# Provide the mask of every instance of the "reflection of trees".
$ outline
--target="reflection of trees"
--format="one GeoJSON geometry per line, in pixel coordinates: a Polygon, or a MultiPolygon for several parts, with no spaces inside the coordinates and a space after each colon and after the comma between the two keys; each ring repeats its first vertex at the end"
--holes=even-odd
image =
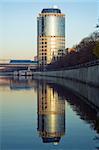
{"type": "Polygon", "coordinates": [[[77,94],[77,96],[70,91],[64,87],[59,85],[54,84],[50,84],[51,87],[55,89],[54,90],[60,95],[58,96],[65,98],[69,104],[70,104],[72,108],[76,113],[76,114],[80,116],[80,118],[86,122],[87,123],[89,123],[92,128],[97,131],[98,134],[99,132],[99,117],[97,115],[97,109],[94,109],[96,108],[90,106],[90,105],[86,103],[84,98],[80,97],[79,98],[77,94]]]}

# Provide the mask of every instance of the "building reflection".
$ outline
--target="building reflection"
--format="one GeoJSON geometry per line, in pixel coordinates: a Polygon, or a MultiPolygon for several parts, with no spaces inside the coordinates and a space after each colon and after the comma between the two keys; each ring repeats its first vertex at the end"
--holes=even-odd
{"type": "Polygon", "coordinates": [[[27,90],[34,89],[34,91],[37,91],[37,81],[32,79],[32,77],[30,76],[15,76],[11,77],[4,77],[0,78],[0,86],[4,87],[4,88],[8,87],[12,90],[27,90]]]}
{"type": "Polygon", "coordinates": [[[39,80],[38,87],[38,130],[39,134],[42,139],[44,143],[49,143],[58,144],[61,138],[65,133],[65,100],[61,99],[56,91],[54,91],[54,88],[52,88],[47,84],[44,82],[42,83],[41,84],[39,80]]]}
{"type": "Polygon", "coordinates": [[[30,76],[14,76],[10,83],[10,89],[15,90],[20,90],[27,89],[25,90],[35,89],[36,91],[37,86],[37,82],[31,79],[33,78],[30,76]]]}
{"type": "MultiPolygon", "coordinates": [[[[96,107],[90,103],[88,103],[87,99],[83,98],[85,97],[80,97],[82,96],[71,91],[67,88],[63,86],[56,84],[51,84],[51,86],[60,96],[61,97],[65,99],[66,99],[67,102],[71,107],[74,112],[76,112],[76,113],[80,118],[81,119],[83,120],[90,125],[91,128],[96,131],[97,134],[99,134],[99,108],[96,107]]],[[[93,87],[91,88],[92,87],[88,88],[89,92],[89,93],[93,92],[95,96],[95,99],[96,97],[98,101],[99,96],[99,92],[97,91],[98,89],[95,90],[93,87]]],[[[81,87],[85,88],[84,87],[84,85],[80,83],[79,82],[80,86],[81,87]]],[[[77,83],[75,86],[76,88],[77,83]]],[[[86,88],[86,85],[85,86],[86,88]]]]}

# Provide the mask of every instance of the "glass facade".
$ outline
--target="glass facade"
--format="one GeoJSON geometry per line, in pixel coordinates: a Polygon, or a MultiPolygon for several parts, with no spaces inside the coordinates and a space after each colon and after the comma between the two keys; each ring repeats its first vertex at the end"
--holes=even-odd
{"type": "Polygon", "coordinates": [[[45,16],[47,17],[42,16],[41,18],[40,16],[39,23],[39,36],[65,36],[65,17],[50,16],[45,16]]]}
{"type": "Polygon", "coordinates": [[[38,57],[39,65],[45,66],[55,60],[59,57],[63,56],[64,53],[65,55],[65,15],[61,13],[60,9],[56,9],[52,8],[53,9],[43,9],[37,20],[37,41],[38,57]]]}

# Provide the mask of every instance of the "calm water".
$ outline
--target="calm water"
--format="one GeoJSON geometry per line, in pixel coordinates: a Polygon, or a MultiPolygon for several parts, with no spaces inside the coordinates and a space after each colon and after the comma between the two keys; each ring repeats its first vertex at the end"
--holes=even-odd
{"type": "Polygon", "coordinates": [[[30,78],[23,78],[25,77],[11,79],[13,78],[0,78],[0,103],[1,107],[0,112],[0,129],[1,135],[1,150],[99,150],[99,119],[97,116],[97,110],[93,108],[87,104],[80,98],[76,95],[67,88],[57,85],[51,81],[39,80],[34,80],[30,78]]]}

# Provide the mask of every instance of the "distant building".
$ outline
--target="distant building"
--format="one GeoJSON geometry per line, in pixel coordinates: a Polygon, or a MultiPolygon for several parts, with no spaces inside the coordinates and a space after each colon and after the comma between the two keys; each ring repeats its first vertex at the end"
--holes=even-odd
{"type": "Polygon", "coordinates": [[[34,61],[38,61],[37,56],[34,56],[34,61]]]}
{"type": "Polygon", "coordinates": [[[77,50],[74,48],[68,48],[68,53],[76,52],[77,50]]]}
{"type": "MultiPolygon", "coordinates": [[[[27,60],[10,60],[10,64],[14,66],[18,66],[16,67],[18,68],[22,67],[21,68],[25,67],[23,68],[27,70],[27,67],[29,71],[30,69],[30,68],[34,70],[35,69],[36,69],[38,62],[37,61],[27,60]]],[[[20,68],[20,70],[21,70],[21,69],[20,68]]]]}
{"type": "Polygon", "coordinates": [[[38,61],[27,60],[10,60],[10,64],[35,64],[36,66],[37,62],[38,61]]]}
{"type": "Polygon", "coordinates": [[[43,9],[39,15],[39,17],[37,19],[37,53],[39,66],[41,66],[45,67],[45,66],[53,61],[57,60],[60,57],[64,55],[65,51],[65,15],[61,13],[61,10],[56,8],[49,8],[47,9],[43,9]]]}

